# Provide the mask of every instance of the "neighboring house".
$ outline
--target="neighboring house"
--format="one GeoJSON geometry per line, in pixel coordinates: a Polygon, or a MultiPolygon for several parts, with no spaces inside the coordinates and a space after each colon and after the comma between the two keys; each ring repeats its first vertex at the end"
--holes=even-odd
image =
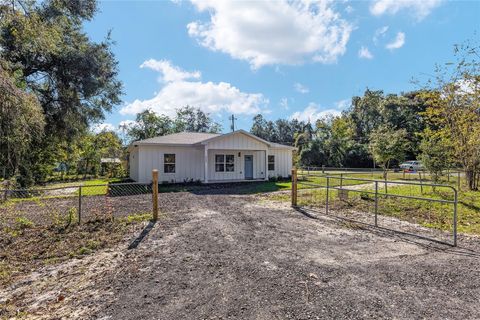
{"type": "Polygon", "coordinates": [[[291,170],[294,147],[279,144],[266,141],[243,130],[240,130],[225,134],[217,134],[186,132],[157,137],[139,141],[132,143],[129,148],[129,170],[131,179],[142,183],[152,182],[152,169],[159,169],[159,182],[172,182],[201,181],[205,183],[248,180],[266,180],[270,177],[289,177],[291,170]]]}

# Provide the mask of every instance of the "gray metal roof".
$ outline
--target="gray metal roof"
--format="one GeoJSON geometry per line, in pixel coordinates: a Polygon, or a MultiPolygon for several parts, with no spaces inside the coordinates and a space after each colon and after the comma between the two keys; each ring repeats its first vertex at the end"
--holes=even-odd
{"type": "MultiPolygon", "coordinates": [[[[205,133],[189,132],[182,132],[180,133],[171,134],[169,135],[156,137],[138,141],[133,143],[133,145],[158,145],[189,146],[200,143],[204,142],[213,138],[230,135],[234,133],[220,134],[205,133]]],[[[244,133],[252,137],[267,143],[270,147],[275,148],[281,148],[296,149],[293,147],[284,145],[276,143],[269,142],[255,136],[243,130],[239,130],[234,132],[237,133],[244,133]]]]}
{"type": "Polygon", "coordinates": [[[168,135],[151,138],[139,141],[132,143],[135,145],[161,144],[174,145],[192,145],[222,134],[203,133],[191,132],[182,132],[168,135]]]}

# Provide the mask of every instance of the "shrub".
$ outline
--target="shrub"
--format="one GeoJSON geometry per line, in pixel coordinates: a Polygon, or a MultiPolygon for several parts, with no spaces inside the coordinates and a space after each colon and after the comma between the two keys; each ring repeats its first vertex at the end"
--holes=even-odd
{"type": "Polygon", "coordinates": [[[18,230],[22,230],[32,228],[34,225],[34,223],[30,220],[27,218],[23,217],[19,217],[15,219],[16,225],[16,229],[18,230]]]}

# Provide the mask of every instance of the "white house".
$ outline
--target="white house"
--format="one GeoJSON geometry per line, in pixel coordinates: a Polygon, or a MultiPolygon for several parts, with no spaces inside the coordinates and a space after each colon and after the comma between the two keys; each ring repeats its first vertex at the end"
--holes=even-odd
{"type": "Polygon", "coordinates": [[[152,169],[159,169],[159,182],[171,182],[200,181],[207,183],[248,180],[267,180],[271,177],[289,177],[291,170],[294,147],[279,144],[266,141],[243,130],[239,130],[225,134],[216,134],[185,132],[147,139],[135,142],[130,145],[129,170],[131,179],[144,183],[152,182],[152,169]]]}

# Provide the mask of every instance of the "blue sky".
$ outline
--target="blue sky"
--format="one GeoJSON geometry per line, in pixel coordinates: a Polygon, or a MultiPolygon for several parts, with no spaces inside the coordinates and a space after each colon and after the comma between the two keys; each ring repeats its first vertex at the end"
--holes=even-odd
{"type": "Polygon", "coordinates": [[[115,43],[113,50],[119,62],[119,76],[124,85],[123,103],[114,110],[100,127],[115,128],[123,121],[134,120],[136,112],[149,108],[171,116],[176,108],[189,104],[210,113],[215,120],[223,125],[224,132],[229,130],[228,116],[235,113],[238,128],[250,129],[252,117],[259,112],[268,119],[293,118],[313,121],[329,113],[335,114],[348,107],[352,96],[362,94],[366,88],[382,89],[387,93],[397,93],[414,89],[411,78],[426,79],[433,71],[436,63],[452,61],[454,44],[480,37],[480,1],[403,0],[345,1],[234,2],[205,0],[199,1],[100,1],[100,12],[84,28],[95,41],[102,41],[110,29],[115,43]]]}

